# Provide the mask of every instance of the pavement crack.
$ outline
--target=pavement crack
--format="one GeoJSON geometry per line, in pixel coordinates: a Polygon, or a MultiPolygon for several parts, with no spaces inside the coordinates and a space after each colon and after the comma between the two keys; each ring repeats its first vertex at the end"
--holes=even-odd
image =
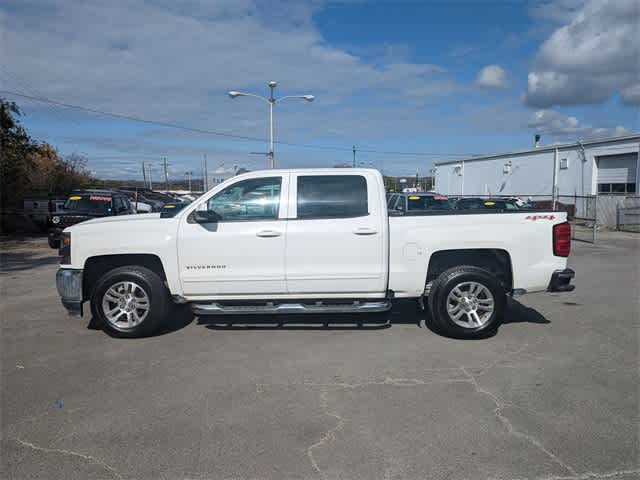
{"type": "MultiPolygon", "coordinates": [[[[610,479],[621,476],[640,474],[640,469],[631,469],[629,470],[621,470],[603,473],[585,472],[579,474],[577,473],[566,476],[560,476],[552,475],[554,476],[537,477],[532,480],[587,480],[610,479]]],[[[517,478],[511,480],[529,480],[524,478],[517,478]]]]}
{"type": "Polygon", "coordinates": [[[81,458],[89,462],[102,467],[120,480],[124,478],[112,467],[92,456],[68,450],[47,448],[36,445],[30,442],[27,442],[20,439],[13,440],[20,445],[31,449],[37,451],[48,453],[53,453],[81,458]]]}
{"type": "MultiPolygon", "coordinates": [[[[475,376],[468,372],[467,368],[461,367],[461,371],[467,376],[477,392],[488,396],[495,404],[494,414],[506,428],[509,434],[527,441],[533,445],[566,470],[573,476],[577,476],[577,472],[569,465],[562,461],[559,457],[542,445],[542,443],[533,436],[517,430],[513,425],[509,419],[502,414],[502,410],[511,405],[504,402],[494,394],[488,390],[480,386],[475,376]]],[[[560,480],[560,478],[569,480],[572,477],[551,477],[545,480],[560,480]]]]}
{"type": "Polygon", "coordinates": [[[325,475],[319,466],[313,454],[313,450],[321,446],[329,443],[335,439],[335,433],[343,427],[344,420],[341,416],[328,410],[328,391],[325,387],[320,396],[320,405],[324,414],[337,420],[337,423],[334,427],[330,428],[320,440],[307,448],[307,454],[312,466],[322,479],[324,479],[325,475]]]}
{"type": "Polygon", "coordinates": [[[370,386],[419,386],[435,384],[462,383],[472,383],[468,378],[447,379],[427,381],[421,379],[407,378],[401,378],[385,377],[385,379],[380,381],[370,381],[355,383],[331,382],[323,383],[307,382],[303,382],[298,385],[327,388],[330,387],[348,389],[364,388],[370,386]]]}
{"type": "MultiPolygon", "coordinates": [[[[532,345],[526,343],[516,350],[504,353],[498,356],[498,358],[492,362],[481,369],[476,375],[476,377],[481,376],[485,374],[490,370],[497,366],[499,364],[504,361],[509,357],[517,355],[521,355],[532,345]]],[[[460,367],[463,368],[470,368],[468,367],[460,367]]]]}

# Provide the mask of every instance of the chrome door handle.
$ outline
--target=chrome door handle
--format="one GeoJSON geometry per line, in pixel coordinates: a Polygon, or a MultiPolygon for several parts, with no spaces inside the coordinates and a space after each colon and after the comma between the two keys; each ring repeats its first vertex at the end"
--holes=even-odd
{"type": "Polygon", "coordinates": [[[367,227],[356,227],[358,228],[354,229],[353,233],[357,235],[372,235],[378,233],[376,229],[375,228],[367,227]]]}
{"type": "Polygon", "coordinates": [[[278,231],[274,230],[261,230],[256,233],[257,236],[265,238],[278,237],[282,235],[282,233],[278,231]]]}

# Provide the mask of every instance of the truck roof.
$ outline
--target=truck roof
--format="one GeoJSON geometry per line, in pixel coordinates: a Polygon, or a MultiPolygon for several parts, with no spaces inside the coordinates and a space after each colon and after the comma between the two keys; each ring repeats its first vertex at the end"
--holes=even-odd
{"type": "Polygon", "coordinates": [[[375,172],[379,173],[378,169],[368,168],[360,168],[341,167],[337,168],[304,168],[282,169],[274,169],[254,170],[240,174],[237,176],[255,174],[273,174],[296,173],[315,174],[348,173],[356,173],[375,172]]]}

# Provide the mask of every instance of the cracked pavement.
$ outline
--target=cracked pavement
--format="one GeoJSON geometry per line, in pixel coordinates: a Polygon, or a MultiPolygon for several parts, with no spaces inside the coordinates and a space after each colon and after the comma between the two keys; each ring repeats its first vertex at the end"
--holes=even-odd
{"type": "Polygon", "coordinates": [[[178,317],[165,335],[139,340],[119,340],[87,327],[88,319],[68,319],[58,301],[54,283],[55,265],[45,239],[29,240],[23,250],[9,250],[2,262],[1,409],[1,478],[12,479],[344,479],[630,480],[640,478],[639,409],[639,299],[638,236],[603,232],[600,246],[575,243],[570,263],[577,272],[577,290],[572,294],[530,295],[511,303],[506,322],[495,337],[473,341],[445,339],[417,324],[426,317],[410,302],[402,303],[389,314],[391,327],[376,325],[354,328],[349,317],[332,317],[329,329],[321,326],[322,321],[276,328],[270,323],[255,324],[256,319],[238,319],[232,326],[178,317]]]}

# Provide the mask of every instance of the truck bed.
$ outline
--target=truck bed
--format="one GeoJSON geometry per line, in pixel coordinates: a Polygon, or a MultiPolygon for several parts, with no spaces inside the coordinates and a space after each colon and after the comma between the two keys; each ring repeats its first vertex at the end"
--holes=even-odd
{"type": "Polygon", "coordinates": [[[483,251],[487,250],[504,252],[508,257],[513,277],[513,289],[530,292],[546,290],[549,282],[549,272],[566,268],[566,259],[553,255],[552,234],[553,225],[567,221],[565,212],[537,210],[499,212],[479,210],[454,210],[418,215],[389,216],[390,244],[390,260],[389,283],[391,289],[400,297],[415,297],[422,294],[415,289],[425,288],[426,272],[433,253],[451,250],[483,251]]]}

